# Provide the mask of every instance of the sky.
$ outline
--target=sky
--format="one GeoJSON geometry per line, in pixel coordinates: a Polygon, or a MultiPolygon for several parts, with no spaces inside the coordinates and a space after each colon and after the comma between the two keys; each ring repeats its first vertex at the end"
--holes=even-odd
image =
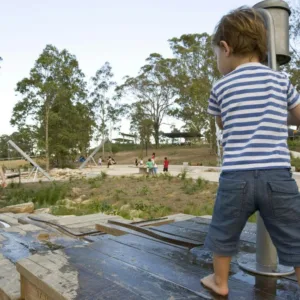
{"type": "MultiPolygon", "coordinates": [[[[16,83],[29,75],[30,69],[47,44],[52,44],[61,50],[66,49],[77,57],[80,67],[88,79],[107,61],[111,63],[117,83],[121,83],[124,76],[136,76],[150,53],[159,53],[166,57],[172,56],[169,46],[168,40],[174,37],[179,37],[183,34],[206,32],[210,34],[221,17],[229,11],[243,5],[253,6],[258,0],[213,0],[209,1],[199,0],[79,0],[20,0],[6,1],[2,0],[1,4],[0,19],[0,57],[4,58],[0,65],[0,134],[11,134],[16,128],[11,127],[10,120],[14,106],[20,98],[15,91],[16,83]]],[[[122,123],[121,131],[129,132],[129,121],[122,123]]],[[[164,123],[171,124],[175,121],[171,119],[166,119],[164,123]]],[[[162,129],[168,131],[170,125],[163,125],[162,129]]]]}

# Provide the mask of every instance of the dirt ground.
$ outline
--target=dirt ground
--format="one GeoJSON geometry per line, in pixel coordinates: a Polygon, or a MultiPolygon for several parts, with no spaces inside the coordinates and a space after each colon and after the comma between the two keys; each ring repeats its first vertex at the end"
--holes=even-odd
{"type": "MultiPolygon", "coordinates": [[[[168,157],[170,164],[176,165],[177,164],[181,164],[186,161],[192,165],[215,166],[216,164],[216,157],[209,148],[208,146],[171,146],[173,147],[161,148],[157,149],[153,148],[148,150],[148,156],[144,150],[143,157],[144,162],[149,158],[151,158],[152,153],[155,152],[156,156],[156,161],[158,164],[162,164],[164,157],[168,157]]],[[[118,152],[114,156],[115,160],[120,164],[133,164],[136,158],[141,159],[141,153],[140,149],[135,151],[118,152]]]]}

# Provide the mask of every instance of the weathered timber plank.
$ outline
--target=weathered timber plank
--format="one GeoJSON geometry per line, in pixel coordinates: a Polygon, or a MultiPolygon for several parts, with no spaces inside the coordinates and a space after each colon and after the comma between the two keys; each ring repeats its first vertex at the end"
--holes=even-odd
{"type": "Polygon", "coordinates": [[[122,224],[118,222],[120,226],[112,224],[96,224],[95,226],[97,230],[116,236],[120,236],[127,233],[131,233],[138,232],[162,241],[189,248],[192,248],[201,245],[201,243],[193,242],[187,240],[183,238],[179,238],[177,237],[175,238],[171,236],[167,236],[166,234],[159,234],[155,232],[145,228],[143,228],[128,224],[122,224]]]}
{"type": "MultiPolygon", "coordinates": [[[[209,272],[204,269],[204,266],[201,268],[193,263],[181,262],[177,260],[176,262],[139,250],[123,244],[117,243],[111,240],[105,240],[105,242],[96,242],[87,246],[107,255],[115,258],[149,272],[188,289],[195,292],[202,293],[207,296],[211,296],[199,283],[200,278],[207,275],[209,272]]],[[[281,297],[272,295],[258,290],[253,287],[233,278],[228,282],[231,290],[229,299],[258,299],[257,297],[263,296],[263,299],[281,299],[281,297]]]]}
{"type": "MultiPolygon", "coordinates": [[[[175,226],[179,228],[185,228],[191,230],[200,232],[205,233],[207,233],[209,228],[209,224],[202,224],[194,222],[193,222],[190,220],[186,221],[184,221],[176,222],[169,225],[174,226],[175,226]]],[[[256,241],[256,230],[254,231],[252,230],[252,226],[246,226],[244,230],[242,232],[240,238],[240,240],[248,242],[255,243],[256,241]]]]}
{"type": "MultiPolygon", "coordinates": [[[[98,283],[104,278],[112,281],[121,286],[133,291],[143,299],[167,299],[203,299],[193,292],[179,285],[177,285],[164,279],[149,273],[145,270],[141,270],[133,266],[110,257],[90,248],[87,252],[85,248],[72,248],[65,250],[69,257],[69,261],[80,269],[81,268],[86,268],[95,275],[93,276],[98,279],[94,287],[89,287],[94,290],[97,289],[98,283]]],[[[99,288],[98,292],[100,296],[102,292],[99,288]]],[[[109,298],[113,300],[118,298],[109,298]]]]}
{"type": "Polygon", "coordinates": [[[16,300],[20,298],[20,286],[19,275],[14,264],[9,261],[8,259],[2,258],[0,261],[0,299],[16,300]]]}
{"type": "MultiPolygon", "coordinates": [[[[175,248],[171,245],[162,243],[158,241],[152,240],[145,237],[129,235],[117,237],[111,236],[108,238],[115,241],[155,255],[163,257],[173,261],[176,265],[177,261],[195,264],[199,265],[199,268],[204,268],[213,273],[212,258],[211,253],[207,250],[200,247],[195,248],[189,251],[179,248],[175,248]]],[[[274,285],[277,286],[277,293],[284,297],[290,297],[298,288],[296,283],[290,283],[288,280],[281,278],[281,284],[277,285],[278,278],[267,278],[263,276],[253,274],[249,274],[240,269],[237,263],[236,257],[234,257],[231,266],[231,277],[242,281],[253,286],[255,284],[257,287],[257,283],[261,281],[265,282],[265,285],[260,284],[260,290],[270,293],[274,290],[274,285]]],[[[239,255],[247,254],[244,252],[240,252],[239,255]]]]}
{"type": "Polygon", "coordinates": [[[12,216],[4,214],[0,214],[0,221],[2,221],[7,223],[12,226],[19,225],[18,221],[17,219],[12,217],[12,216]]]}
{"type": "Polygon", "coordinates": [[[165,233],[171,235],[173,235],[177,237],[186,238],[193,240],[196,242],[203,243],[204,239],[205,241],[206,233],[197,231],[195,230],[178,227],[170,225],[163,225],[159,227],[150,227],[149,229],[158,233],[165,233]]]}
{"type": "MultiPolygon", "coordinates": [[[[28,281],[38,289],[48,295],[52,297],[56,300],[64,300],[68,299],[61,295],[64,290],[62,286],[61,288],[50,286],[46,280],[49,279],[49,276],[55,276],[56,280],[60,280],[57,274],[38,264],[29,259],[25,259],[20,261],[16,263],[17,271],[23,276],[21,277],[28,281]]],[[[26,291],[26,283],[21,283],[23,289],[26,291]]],[[[64,287],[67,292],[70,288],[71,282],[69,285],[64,287]]]]}
{"type": "MultiPolygon", "coordinates": [[[[63,251],[55,251],[52,253],[48,253],[42,260],[40,255],[36,255],[35,259],[38,263],[28,259],[18,263],[18,269],[24,278],[30,281],[39,291],[43,291],[51,300],[69,299],[68,300],[74,299],[83,300],[109,299],[132,300],[145,299],[117,284],[103,277],[100,269],[97,270],[97,274],[89,272],[91,271],[85,266],[78,267],[69,261],[65,262],[66,255],[63,251]],[[48,256],[50,258],[48,262],[47,261],[48,256]],[[55,266],[55,262],[57,262],[56,268],[55,266]],[[41,262],[44,266],[40,266],[41,262]],[[65,263],[63,267],[61,263],[65,263]]],[[[84,256],[89,255],[89,251],[84,251],[84,256]]],[[[82,247],[77,247],[76,249],[85,249],[82,247]]]]}
{"type": "Polygon", "coordinates": [[[91,221],[95,220],[99,220],[99,222],[101,222],[110,219],[122,219],[121,217],[117,216],[107,215],[100,213],[99,214],[95,214],[82,216],[69,217],[61,218],[55,221],[56,224],[68,226],[67,225],[82,223],[91,221]]]}

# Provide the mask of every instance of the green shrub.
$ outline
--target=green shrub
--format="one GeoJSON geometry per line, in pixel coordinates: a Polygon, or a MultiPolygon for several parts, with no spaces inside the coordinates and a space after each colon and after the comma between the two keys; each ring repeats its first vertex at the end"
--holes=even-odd
{"type": "Polygon", "coordinates": [[[295,167],[296,172],[299,172],[300,170],[300,158],[296,158],[291,155],[291,165],[295,167]]]}

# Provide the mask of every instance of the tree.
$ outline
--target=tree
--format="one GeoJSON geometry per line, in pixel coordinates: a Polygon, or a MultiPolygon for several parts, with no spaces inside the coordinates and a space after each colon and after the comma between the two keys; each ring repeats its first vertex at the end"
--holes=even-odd
{"type": "Polygon", "coordinates": [[[174,102],[174,87],[172,83],[173,79],[172,71],[174,68],[175,59],[164,59],[161,55],[154,53],[147,58],[147,64],[142,67],[137,77],[126,77],[125,83],[118,89],[123,91],[128,92],[135,97],[135,103],[137,103],[145,116],[145,119],[151,120],[156,147],[159,145],[159,137],[160,127],[164,118],[168,113],[174,102]]]}
{"type": "Polygon", "coordinates": [[[150,143],[150,139],[153,134],[153,121],[147,117],[140,102],[138,102],[133,105],[131,112],[131,126],[130,128],[132,132],[136,133],[140,141],[141,148],[141,152],[140,157],[143,158],[143,149],[147,150],[146,151],[146,157],[148,154],[148,146],[150,143]]]}
{"type": "MultiPolygon", "coordinates": [[[[119,95],[115,93],[116,83],[113,79],[114,76],[112,72],[112,68],[107,61],[96,73],[94,77],[92,77],[92,90],[90,94],[91,106],[92,104],[96,125],[97,137],[101,136],[102,140],[108,137],[111,130],[115,130],[119,128],[120,117],[124,114],[125,108],[119,101],[120,99],[119,95]]],[[[104,143],[103,145],[103,157],[104,155],[104,143]]]]}
{"type": "MultiPolygon", "coordinates": [[[[46,169],[49,170],[49,158],[50,152],[49,145],[49,120],[51,115],[51,110],[53,106],[57,101],[64,102],[70,101],[75,102],[82,100],[85,96],[85,88],[84,75],[80,69],[76,57],[65,50],[60,51],[52,45],[47,45],[35,63],[34,67],[31,69],[29,77],[24,79],[17,83],[16,91],[23,97],[15,106],[13,110],[13,115],[11,119],[11,124],[16,125],[20,128],[29,120],[33,121],[40,127],[44,143],[40,143],[45,150],[46,162],[46,169]]],[[[55,136],[50,139],[55,141],[55,136]]],[[[56,134],[57,130],[53,133],[56,134]]],[[[62,130],[62,128],[57,129],[62,130]]]]}
{"type": "Polygon", "coordinates": [[[193,34],[183,35],[179,38],[174,38],[169,40],[170,46],[176,59],[174,70],[175,74],[173,82],[177,92],[177,96],[176,101],[177,107],[172,111],[173,115],[179,118],[185,122],[185,127],[188,131],[201,132],[207,136],[213,150],[216,151],[216,131],[214,118],[207,114],[208,100],[212,86],[221,76],[217,68],[216,62],[211,44],[211,37],[206,33],[201,34],[193,34]]]}
{"type": "Polygon", "coordinates": [[[70,101],[62,101],[58,98],[55,102],[50,112],[49,123],[49,142],[51,146],[51,160],[53,164],[58,167],[69,167],[78,155],[78,151],[81,154],[86,155],[93,132],[94,121],[89,106],[79,102],[74,104],[70,101]]]}
{"type": "Polygon", "coordinates": [[[9,155],[8,144],[6,143],[10,140],[10,136],[5,134],[0,136],[0,157],[3,158],[7,158],[9,155]]]}

